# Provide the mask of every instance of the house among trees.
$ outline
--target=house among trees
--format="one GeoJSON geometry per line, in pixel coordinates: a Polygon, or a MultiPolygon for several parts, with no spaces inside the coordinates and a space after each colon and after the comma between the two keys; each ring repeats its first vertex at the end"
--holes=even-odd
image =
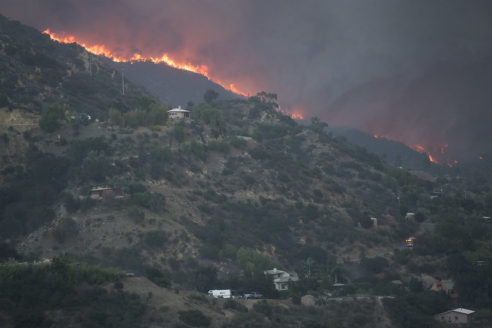
{"type": "Polygon", "coordinates": [[[125,196],[120,189],[116,188],[104,187],[96,187],[91,189],[90,198],[96,200],[103,200],[108,201],[108,200],[125,198],[125,196]]]}
{"type": "Polygon", "coordinates": [[[441,280],[441,281],[434,283],[431,288],[432,291],[438,292],[442,291],[451,298],[455,300],[458,296],[458,293],[454,290],[455,285],[453,281],[451,280],[441,280]]]}
{"type": "Polygon", "coordinates": [[[181,108],[181,106],[178,106],[178,108],[174,108],[168,111],[169,116],[171,119],[175,119],[182,118],[182,119],[191,117],[190,116],[190,111],[186,110],[181,108]]]}
{"type": "Polygon", "coordinates": [[[463,308],[456,308],[458,309],[451,310],[438,314],[434,315],[435,319],[440,321],[449,323],[454,324],[465,324],[470,323],[470,317],[475,311],[463,308]]]}
{"type": "Polygon", "coordinates": [[[275,286],[275,289],[279,291],[283,291],[288,290],[289,281],[290,282],[295,282],[299,280],[297,273],[294,272],[290,273],[275,268],[273,269],[264,271],[264,274],[273,278],[273,282],[275,286]]]}

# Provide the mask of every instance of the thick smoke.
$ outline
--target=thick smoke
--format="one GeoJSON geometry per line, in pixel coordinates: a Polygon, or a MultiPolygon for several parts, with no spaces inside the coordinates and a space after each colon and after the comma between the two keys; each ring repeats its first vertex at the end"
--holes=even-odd
{"type": "Polygon", "coordinates": [[[492,56],[492,2],[485,0],[371,0],[324,1],[254,0],[141,0],[3,0],[0,4],[1,13],[43,30],[47,27],[56,32],[64,31],[90,43],[106,44],[110,49],[123,54],[139,53],[156,56],[164,52],[194,63],[207,65],[211,74],[251,94],[264,90],[278,93],[282,105],[286,108],[303,112],[306,117],[317,116],[333,124],[344,124],[413,144],[419,143],[430,149],[448,144],[448,156],[461,157],[492,149],[491,115],[492,97],[492,71],[489,62],[492,56]]]}

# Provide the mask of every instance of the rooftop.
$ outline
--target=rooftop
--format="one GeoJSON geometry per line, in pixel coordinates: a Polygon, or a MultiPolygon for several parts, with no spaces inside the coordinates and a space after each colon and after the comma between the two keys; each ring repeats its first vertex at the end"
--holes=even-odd
{"type": "Polygon", "coordinates": [[[187,110],[181,108],[181,106],[176,107],[178,108],[174,108],[168,111],[169,112],[189,112],[187,113],[191,112],[187,110]]]}
{"type": "Polygon", "coordinates": [[[456,312],[457,312],[465,314],[471,314],[475,312],[475,311],[463,308],[458,308],[451,311],[456,312]]]}

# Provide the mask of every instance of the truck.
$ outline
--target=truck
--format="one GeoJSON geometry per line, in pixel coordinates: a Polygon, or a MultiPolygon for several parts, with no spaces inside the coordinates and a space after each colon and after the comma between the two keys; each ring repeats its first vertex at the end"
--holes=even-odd
{"type": "Polygon", "coordinates": [[[232,293],[230,289],[226,289],[222,290],[210,290],[208,291],[208,295],[213,297],[216,298],[230,298],[232,297],[232,293]]]}

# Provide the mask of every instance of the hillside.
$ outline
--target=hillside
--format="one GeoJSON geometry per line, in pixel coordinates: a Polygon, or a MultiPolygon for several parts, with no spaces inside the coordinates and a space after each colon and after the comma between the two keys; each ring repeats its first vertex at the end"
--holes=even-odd
{"type": "Polygon", "coordinates": [[[146,88],[155,97],[166,103],[174,105],[187,104],[188,102],[199,103],[203,100],[204,93],[208,90],[213,90],[217,92],[222,99],[229,98],[237,98],[238,96],[226,90],[219,85],[198,74],[173,68],[164,64],[156,64],[149,62],[117,63],[107,60],[108,65],[124,72],[126,78],[133,82],[146,88]]]}
{"type": "Polygon", "coordinates": [[[120,320],[109,313],[126,313],[117,295],[129,300],[134,326],[161,326],[169,322],[174,326],[240,326],[297,327],[301,321],[305,327],[382,327],[437,326],[431,316],[452,307],[454,301],[446,295],[427,290],[437,277],[455,279],[460,305],[476,308],[481,322],[490,322],[491,291],[480,284],[488,284],[492,273],[491,226],[485,217],[492,212],[490,185],[468,190],[473,180],[448,175],[423,180],[403,169],[393,168],[360,147],[325,133],[325,124],[316,120],[304,127],[276,110],[276,95],[263,92],[247,99],[225,99],[210,97],[191,108],[191,119],[169,119],[166,105],[148,95],[146,91],[128,82],[125,95],[118,93],[119,74],[94,56],[92,60],[99,75],[83,69],[57,69],[52,88],[38,93],[51,71],[36,64],[26,65],[21,53],[52,55],[59,67],[69,67],[74,60],[88,55],[77,46],[57,44],[30,28],[2,19],[0,62],[22,86],[34,81],[32,99],[2,81],[0,92],[6,101],[0,108],[5,118],[1,148],[16,154],[2,159],[0,198],[0,260],[7,263],[0,266],[0,284],[11,292],[0,297],[1,304],[15,304],[16,300],[26,299],[15,312],[0,309],[0,322],[8,326],[22,326],[21,314],[45,295],[45,290],[16,289],[18,281],[7,274],[13,270],[34,285],[59,284],[65,280],[76,283],[60,286],[70,291],[65,299],[56,297],[36,307],[31,326],[106,326],[120,320]],[[223,288],[262,293],[268,300],[242,300],[230,303],[206,297],[207,290],[223,288]],[[278,292],[263,271],[274,267],[298,273],[300,279],[286,291],[278,292]],[[111,268],[117,272],[92,281],[79,272],[87,264],[111,268]],[[89,80],[85,85],[98,87],[84,93],[70,93],[65,85],[89,80]],[[99,311],[86,299],[96,293],[99,301],[116,307],[99,311]],[[90,313],[88,321],[69,321],[70,310],[79,315],[90,313]],[[417,247],[404,247],[406,237],[417,235],[417,247]],[[46,258],[52,259],[50,264],[17,264],[46,258]],[[300,303],[305,294],[311,302],[300,303]],[[343,316],[349,308],[355,315],[343,316]],[[15,44],[16,52],[6,51],[15,44]]]}

